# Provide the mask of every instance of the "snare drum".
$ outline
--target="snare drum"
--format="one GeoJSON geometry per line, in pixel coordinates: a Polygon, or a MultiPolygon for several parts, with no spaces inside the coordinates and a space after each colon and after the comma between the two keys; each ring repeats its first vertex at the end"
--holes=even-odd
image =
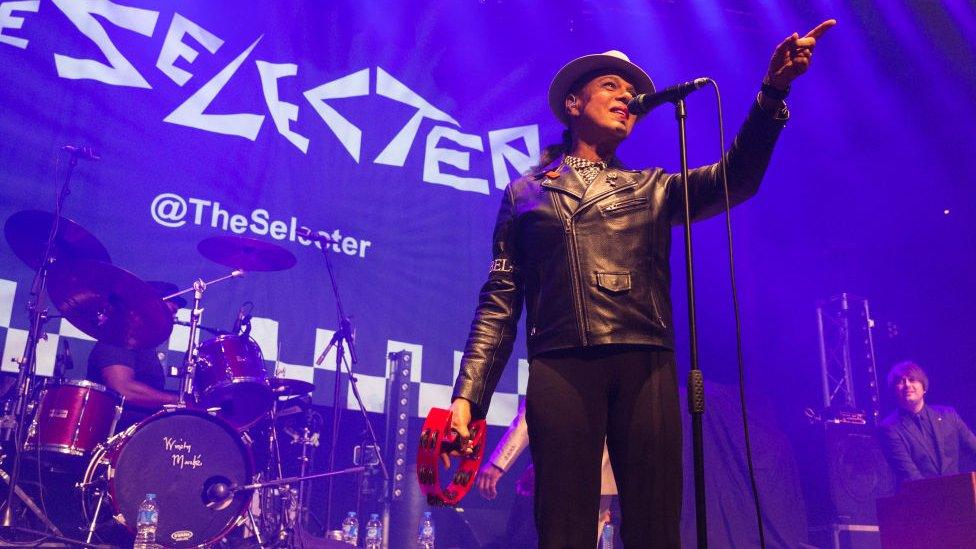
{"type": "Polygon", "coordinates": [[[154,493],[159,511],[159,521],[156,533],[156,543],[171,548],[204,547],[218,541],[241,520],[250,503],[253,490],[242,490],[225,499],[208,498],[208,489],[219,483],[225,486],[245,486],[253,480],[253,467],[249,447],[235,429],[222,420],[197,410],[177,409],[160,412],[119,434],[94,453],[81,485],[89,491],[83,496],[88,520],[92,519],[92,489],[104,484],[114,519],[135,533],[138,508],[148,493],[154,493]]]}
{"type": "Polygon", "coordinates": [[[239,429],[246,428],[254,423],[270,410],[273,398],[262,353],[256,342],[250,337],[227,334],[202,342],[197,348],[197,363],[194,383],[200,396],[200,403],[206,407],[221,407],[217,415],[239,429]]]}
{"type": "Polygon", "coordinates": [[[80,456],[92,451],[99,444],[106,441],[113,433],[122,409],[122,397],[103,386],[86,380],[67,380],[57,384],[49,385],[42,390],[36,413],[28,431],[24,447],[27,451],[37,449],[71,455],[80,456]]]}

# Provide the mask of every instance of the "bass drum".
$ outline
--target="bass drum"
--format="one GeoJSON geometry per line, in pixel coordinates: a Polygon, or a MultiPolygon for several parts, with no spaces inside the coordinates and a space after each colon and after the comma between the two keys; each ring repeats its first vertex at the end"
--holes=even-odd
{"type": "MultiPolygon", "coordinates": [[[[218,484],[242,486],[250,483],[253,477],[253,466],[249,448],[235,429],[222,420],[196,410],[178,409],[158,413],[111,439],[105,447],[96,451],[86,471],[83,486],[90,487],[105,485],[115,519],[134,534],[139,506],[149,492],[155,494],[159,513],[156,543],[166,547],[178,548],[204,546],[216,542],[241,521],[252,498],[252,490],[243,490],[214,504],[208,494],[218,484]]],[[[86,503],[86,514],[90,521],[95,497],[88,492],[83,499],[86,503]]]]}

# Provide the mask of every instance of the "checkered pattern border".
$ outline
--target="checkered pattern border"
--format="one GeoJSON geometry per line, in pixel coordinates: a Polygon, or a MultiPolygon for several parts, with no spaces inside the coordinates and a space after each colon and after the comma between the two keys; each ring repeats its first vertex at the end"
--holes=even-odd
{"type": "MultiPolygon", "coordinates": [[[[255,317],[252,321],[251,335],[261,348],[270,372],[275,370],[280,377],[304,380],[314,384],[313,401],[319,404],[331,404],[336,364],[336,352],[333,348],[319,366],[314,361],[334,335],[334,331],[316,327],[314,348],[307,350],[308,362],[299,364],[286,363],[279,360],[279,328],[277,320],[255,317]]],[[[412,353],[412,366],[411,381],[416,387],[417,405],[414,411],[416,417],[425,417],[431,407],[446,407],[450,401],[453,386],[423,381],[424,348],[421,344],[389,340],[382,360],[389,366],[386,356],[390,353],[406,350],[412,353]]],[[[17,372],[18,366],[15,360],[23,356],[28,330],[12,327],[13,307],[18,283],[0,278],[0,332],[3,338],[2,372],[17,372]]],[[[48,324],[49,329],[56,326],[58,330],[47,332],[47,337],[38,344],[37,369],[40,376],[51,376],[60,339],[94,341],[65,319],[55,319],[48,324]]],[[[495,392],[487,419],[490,425],[507,426],[518,410],[519,395],[525,395],[528,377],[528,360],[518,359],[517,393],[495,392]]],[[[355,377],[366,409],[372,412],[382,412],[384,408],[387,377],[376,376],[357,373],[355,377]]],[[[188,338],[188,327],[175,326],[170,336],[165,357],[167,361],[179,361],[186,350],[188,338]]],[[[346,408],[357,408],[357,403],[347,380],[344,393],[346,408]]],[[[452,379],[456,379],[460,366],[462,353],[456,350],[453,354],[452,379]]],[[[189,320],[189,310],[181,309],[177,316],[183,321],[189,320]]]]}

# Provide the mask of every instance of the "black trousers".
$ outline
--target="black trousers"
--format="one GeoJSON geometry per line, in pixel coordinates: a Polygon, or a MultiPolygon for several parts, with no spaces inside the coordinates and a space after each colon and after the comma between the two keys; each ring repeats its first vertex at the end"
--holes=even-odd
{"type": "Polygon", "coordinates": [[[541,549],[593,549],[596,545],[596,523],[599,504],[602,449],[605,436],[618,489],[621,512],[621,536],[627,549],[680,547],[679,527],[682,490],[682,452],[681,427],[673,351],[655,348],[612,345],[547,353],[531,359],[527,394],[527,417],[531,453],[536,470],[535,517],[541,549]]]}

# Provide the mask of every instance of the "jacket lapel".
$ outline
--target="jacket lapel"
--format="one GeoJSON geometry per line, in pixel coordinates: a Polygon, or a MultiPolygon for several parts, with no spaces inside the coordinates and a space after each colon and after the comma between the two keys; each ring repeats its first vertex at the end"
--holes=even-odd
{"type": "Polygon", "coordinates": [[[586,191],[586,186],[576,173],[567,165],[561,163],[552,168],[552,163],[541,175],[543,178],[541,185],[548,188],[557,190],[572,196],[579,202],[586,191]]]}

